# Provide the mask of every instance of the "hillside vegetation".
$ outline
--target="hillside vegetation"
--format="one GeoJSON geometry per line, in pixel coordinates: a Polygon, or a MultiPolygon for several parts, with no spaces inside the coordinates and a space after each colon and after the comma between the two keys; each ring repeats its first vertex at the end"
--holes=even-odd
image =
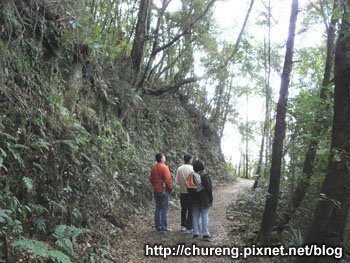
{"type": "Polygon", "coordinates": [[[155,80],[157,85],[150,86],[151,78],[144,82],[141,87],[136,85],[138,74],[133,68],[129,54],[131,46],[122,35],[122,28],[103,28],[101,21],[92,24],[91,12],[95,12],[95,19],[109,8],[93,10],[78,1],[49,1],[39,0],[25,1],[5,0],[0,3],[0,190],[0,262],[13,261],[25,258],[26,262],[36,259],[50,259],[56,262],[67,262],[88,259],[93,262],[106,259],[113,235],[121,231],[126,218],[151,201],[152,193],[148,179],[150,167],[154,162],[154,154],[161,151],[166,155],[170,169],[174,173],[177,165],[181,164],[183,153],[190,153],[205,160],[214,178],[221,179],[227,176],[217,128],[206,116],[207,111],[198,107],[202,95],[184,84],[164,92],[149,92],[166,85],[172,85],[170,79],[176,78],[174,70],[164,71],[164,75],[155,80]],[[77,247],[80,236],[85,239],[84,249],[77,247]],[[32,250],[31,258],[23,249],[32,250]]]}

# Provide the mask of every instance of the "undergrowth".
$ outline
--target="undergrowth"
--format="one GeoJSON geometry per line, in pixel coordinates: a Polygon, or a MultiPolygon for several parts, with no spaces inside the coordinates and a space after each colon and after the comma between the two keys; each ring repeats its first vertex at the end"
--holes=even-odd
{"type": "Polygon", "coordinates": [[[209,167],[216,171],[213,176],[222,178],[226,176],[224,161],[216,133],[212,131],[207,135],[210,128],[203,116],[192,107],[190,112],[180,105],[178,96],[162,97],[142,96],[130,80],[129,68],[115,62],[116,56],[121,55],[120,50],[107,55],[96,42],[95,33],[81,30],[88,22],[65,11],[65,4],[76,10],[82,10],[79,1],[64,1],[55,9],[58,14],[52,14],[45,0],[34,5],[30,2],[3,1],[0,5],[0,19],[4,26],[0,35],[0,260],[17,260],[33,258],[38,261],[49,260],[56,262],[75,262],[79,259],[91,262],[108,262],[108,256],[112,253],[113,237],[122,232],[124,222],[136,209],[150,202],[152,193],[148,178],[150,166],[154,163],[154,154],[160,151],[165,152],[172,174],[181,162],[183,154],[188,152],[206,160],[209,167]],[[64,21],[55,18],[64,17],[64,21]]]}

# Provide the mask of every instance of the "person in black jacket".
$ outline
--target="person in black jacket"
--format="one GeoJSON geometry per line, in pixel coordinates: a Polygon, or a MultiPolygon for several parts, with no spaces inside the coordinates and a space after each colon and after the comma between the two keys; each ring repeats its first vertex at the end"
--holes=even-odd
{"type": "Polygon", "coordinates": [[[199,234],[199,218],[202,217],[202,231],[203,239],[209,241],[211,237],[209,231],[209,209],[212,205],[213,200],[212,189],[212,185],[211,180],[209,174],[205,171],[204,166],[204,162],[201,160],[196,160],[193,164],[194,171],[198,173],[201,177],[201,181],[203,188],[203,190],[195,194],[192,199],[193,211],[193,238],[197,238],[199,234]]]}

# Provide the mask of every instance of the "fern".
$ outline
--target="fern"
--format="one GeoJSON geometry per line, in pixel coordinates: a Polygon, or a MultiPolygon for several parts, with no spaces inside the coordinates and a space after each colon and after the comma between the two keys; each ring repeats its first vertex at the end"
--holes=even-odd
{"type": "Polygon", "coordinates": [[[35,257],[39,257],[45,259],[50,259],[58,263],[72,263],[69,257],[63,253],[57,250],[50,249],[47,243],[41,241],[26,239],[20,239],[13,242],[13,246],[18,248],[21,249],[30,250],[33,254],[35,257]]]}
{"type": "MultiPolygon", "coordinates": [[[[21,169],[24,170],[25,166],[25,162],[21,156],[20,154],[19,154],[11,148],[9,149],[12,154],[14,158],[18,163],[21,169]]],[[[14,146],[13,148],[15,148],[14,146]]]]}
{"type": "Polygon", "coordinates": [[[75,256],[74,247],[77,243],[76,239],[80,236],[89,232],[89,230],[87,229],[81,228],[77,228],[73,226],[61,225],[60,225],[56,227],[55,232],[53,235],[57,240],[56,245],[63,249],[71,255],[75,256]]]}
{"type": "Polygon", "coordinates": [[[61,263],[71,263],[71,261],[69,257],[60,251],[56,250],[50,250],[48,253],[49,258],[53,260],[54,262],[61,263]]]}
{"type": "Polygon", "coordinates": [[[23,177],[23,181],[26,188],[29,193],[32,193],[34,188],[33,180],[28,177],[23,177]]]}
{"type": "Polygon", "coordinates": [[[48,209],[43,206],[39,204],[31,203],[30,206],[33,213],[41,215],[45,213],[49,213],[48,209]]]}
{"type": "Polygon", "coordinates": [[[49,249],[48,245],[45,243],[40,241],[24,239],[19,239],[21,240],[15,240],[13,244],[14,246],[15,247],[16,247],[29,250],[36,256],[47,258],[48,253],[49,249]]]}
{"type": "Polygon", "coordinates": [[[90,263],[101,262],[108,262],[108,260],[106,260],[106,257],[110,254],[111,248],[112,250],[111,246],[107,245],[103,245],[99,248],[98,249],[96,254],[94,253],[90,254],[90,263]]]}
{"type": "Polygon", "coordinates": [[[66,212],[66,208],[61,204],[54,201],[55,200],[50,200],[49,203],[49,207],[50,211],[55,212],[66,212]]]}
{"type": "Polygon", "coordinates": [[[3,165],[4,161],[4,160],[7,155],[5,151],[0,147],[0,169],[3,168],[7,173],[8,169],[3,165]]]}
{"type": "Polygon", "coordinates": [[[42,139],[40,139],[36,142],[36,146],[40,147],[38,148],[43,148],[47,150],[48,151],[50,150],[51,144],[47,142],[42,139]]]}
{"type": "Polygon", "coordinates": [[[11,210],[6,210],[0,209],[0,223],[5,223],[5,222],[10,220],[10,218],[9,214],[11,214],[11,210]]]}
{"type": "Polygon", "coordinates": [[[78,208],[74,208],[71,213],[74,218],[77,219],[81,218],[82,216],[82,215],[79,209],[78,208]]]}
{"type": "Polygon", "coordinates": [[[46,232],[46,223],[44,218],[42,217],[38,218],[37,218],[34,223],[35,226],[39,231],[46,232]]]}
{"type": "Polygon", "coordinates": [[[67,238],[62,238],[61,240],[57,240],[56,242],[56,246],[57,245],[64,250],[69,254],[73,256],[77,255],[75,254],[73,242],[72,243],[71,239],[67,238]]]}
{"type": "Polygon", "coordinates": [[[291,231],[289,232],[288,233],[287,241],[288,245],[293,246],[302,246],[303,242],[303,238],[301,233],[300,230],[301,229],[297,229],[291,228],[291,231]]]}
{"type": "Polygon", "coordinates": [[[35,162],[33,162],[33,167],[34,167],[40,170],[40,171],[44,171],[44,168],[39,164],[35,162]]]}

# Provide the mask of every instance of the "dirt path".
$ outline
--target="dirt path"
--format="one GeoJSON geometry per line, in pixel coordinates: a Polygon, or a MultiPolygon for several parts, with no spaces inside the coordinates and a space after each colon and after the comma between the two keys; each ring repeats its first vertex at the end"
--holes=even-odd
{"type": "MultiPolygon", "coordinates": [[[[213,193],[214,199],[213,207],[209,211],[209,229],[212,236],[212,242],[203,241],[201,238],[194,240],[191,235],[185,234],[180,231],[180,206],[172,201],[169,210],[169,227],[173,230],[168,233],[159,233],[154,230],[153,211],[149,211],[142,215],[137,216],[134,222],[130,222],[126,228],[123,236],[118,238],[115,245],[116,249],[116,262],[159,262],[163,259],[159,257],[145,257],[144,250],[146,244],[152,245],[156,244],[166,246],[176,246],[179,244],[184,244],[188,246],[195,244],[199,246],[231,246],[238,243],[238,240],[230,239],[227,234],[230,222],[226,218],[226,208],[237,199],[237,197],[243,190],[252,186],[253,180],[239,179],[238,181],[229,184],[216,186],[213,193]]],[[[230,257],[183,257],[168,257],[166,261],[171,262],[233,262],[230,257]]]]}

